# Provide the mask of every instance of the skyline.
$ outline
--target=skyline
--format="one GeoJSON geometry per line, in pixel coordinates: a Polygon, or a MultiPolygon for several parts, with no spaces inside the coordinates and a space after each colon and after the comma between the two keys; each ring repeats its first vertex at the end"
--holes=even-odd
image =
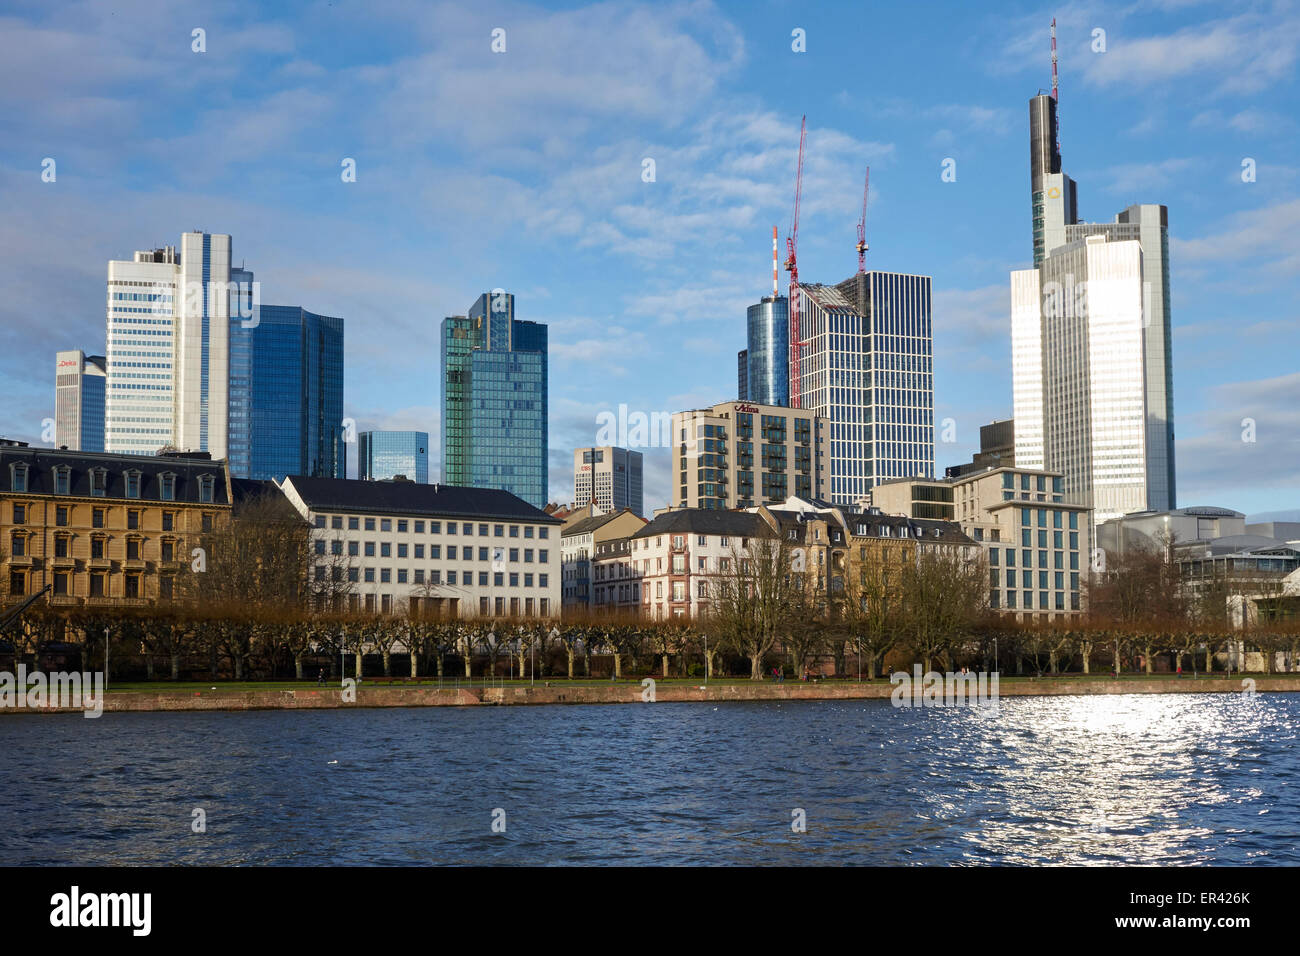
{"type": "MultiPolygon", "coordinates": [[[[53,416],[52,354],[62,349],[102,352],[104,265],[197,226],[233,236],[233,261],[255,263],[266,301],[287,301],[349,321],[345,414],[358,429],[425,430],[440,449],[438,324],[485,288],[515,293],[519,319],[547,324],[551,334],[550,499],[569,500],[573,448],[596,444],[600,411],[675,412],[730,400],[747,307],[770,293],[770,226],[788,232],[799,116],[810,115],[799,267],[804,283],[838,283],[853,274],[863,167],[873,166],[867,268],[934,276],[935,437],[950,417],[958,441],[936,443],[936,474],[977,452],[979,426],[1011,415],[1009,271],[1029,266],[1027,100],[1051,82],[1047,23],[1056,15],[1061,56],[1061,141],[1085,221],[1108,221],[1131,201],[1169,206],[1179,507],[1212,503],[1251,513],[1287,509],[1300,472],[1300,350],[1297,168],[1279,161],[1294,134],[1294,74],[1300,24],[1290,5],[1249,4],[1225,18],[1194,2],[1139,16],[1114,5],[1022,6],[1009,18],[956,9],[938,34],[922,13],[679,4],[660,9],[622,3],[556,13],[513,4],[467,15],[442,6],[380,36],[402,13],[381,3],[374,23],[290,28],[231,11],[225,20],[169,10],[144,22],[128,7],[109,23],[92,8],[51,28],[5,15],[14,50],[4,92],[11,130],[4,147],[6,296],[0,366],[10,389],[0,435],[39,442],[42,419],[53,416]],[[891,36],[859,70],[844,67],[854,34],[891,36]],[[625,76],[617,67],[630,50],[655,63],[652,76],[625,76]],[[220,82],[215,108],[193,111],[185,95],[220,82]],[[507,52],[490,53],[491,29],[507,29],[507,52]],[[340,181],[340,161],[356,158],[357,182],[340,181]],[[57,181],[41,182],[41,158],[57,160],[57,181]],[[191,30],[206,28],[207,52],[191,52],[191,30]],[[790,51],[792,29],[806,30],[807,53],[790,51]],[[1107,29],[1107,52],[1092,53],[1093,29],[1107,29]],[[940,179],[946,158],[956,158],[956,182],[940,179]],[[1255,160],[1256,181],[1242,182],[1242,159],[1255,160]],[[1255,420],[1257,441],[1242,442],[1244,418],[1255,420]],[[253,76],[240,67],[260,57],[270,63],[253,76]],[[644,158],[655,159],[655,182],[643,182],[644,158]],[[30,109],[55,94],[59,110],[30,109]]],[[[644,451],[649,508],[670,500],[668,448],[644,451]]]]}

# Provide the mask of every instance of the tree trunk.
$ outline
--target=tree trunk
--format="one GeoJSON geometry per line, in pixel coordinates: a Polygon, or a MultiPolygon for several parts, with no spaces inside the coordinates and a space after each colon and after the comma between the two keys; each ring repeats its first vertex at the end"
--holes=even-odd
{"type": "Polygon", "coordinates": [[[669,675],[669,654],[665,653],[662,656],[662,676],[665,680],[669,675]]]}
{"type": "MultiPolygon", "coordinates": [[[[151,681],[154,680],[154,663],[153,656],[150,650],[146,648],[144,653],[146,669],[147,679],[151,681]]],[[[39,652],[36,656],[36,660],[39,664],[39,652]]]]}
{"type": "Polygon", "coordinates": [[[414,679],[419,677],[420,666],[419,654],[416,648],[408,646],[408,651],[410,659],[410,672],[409,676],[414,679]]]}
{"type": "Polygon", "coordinates": [[[383,665],[383,673],[385,677],[391,677],[391,649],[385,645],[381,650],[382,661],[383,665]]]}
{"type": "Polygon", "coordinates": [[[574,677],[575,652],[572,646],[570,646],[566,649],[567,653],[567,666],[568,678],[573,681],[574,677]]]}
{"type": "Polygon", "coordinates": [[[237,651],[233,654],[234,668],[234,677],[235,681],[242,681],[244,674],[244,662],[242,653],[237,651]]]}
{"type": "Polygon", "coordinates": [[[295,670],[295,676],[298,681],[304,679],[303,664],[304,651],[294,651],[293,655],[295,670]]]}
{"type": "Polygon", "coordinates": [[[363,654],[359,645],[355,655],[355,677],[359,682],[362,678],[363,666],[363,654]]]}
{"type": "Polygon", "coordinates": [[[616,651],[613,655],[614,673],[615,679],[621,679],[622,675],[621,662],[621,653],[616,651]]]}
{"type": "Polygon", "coordinates": [[[173,650],[171,657],[170,678],[173,681],[179,681],[180,659],[181,656],[178,650],[173,650]]]}
{"type": "Polygon", "coordinates": [[[873,680],[875,676],[876,664],[876,656],[874,652],[868,652],[864,655],[865,659],[865,673],[868,680],[873,680]]]}
{"type": "Polygon", "coordinates": [[[1082,669],[1082,673],[1086,675],[1090,673],[1090,663],[1091,643],[1085,643],[1081,645],[1082,669]]]}
{"type": "Polygon", "coordinates": [[[762,680],[761,666],[762,654],[750,654],[751,666],[751,680],[762,680]]]}

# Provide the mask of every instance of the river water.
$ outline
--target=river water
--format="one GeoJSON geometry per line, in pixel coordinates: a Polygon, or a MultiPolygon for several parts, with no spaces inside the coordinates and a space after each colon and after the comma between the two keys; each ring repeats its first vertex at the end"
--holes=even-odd
{"type": "Polygon", "coordinates": [[[1002,699],[997,715],[974,709],[894,709],[888,701],[768,702],[134,714],[1,716],[0,864],[1031,864],[1300,864],[1300,695],[1181,694],[1002,699]]]}

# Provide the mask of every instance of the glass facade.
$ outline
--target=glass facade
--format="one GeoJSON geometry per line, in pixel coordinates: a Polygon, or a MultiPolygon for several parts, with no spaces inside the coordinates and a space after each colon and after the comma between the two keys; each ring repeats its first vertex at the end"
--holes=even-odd
{"type": "Polygon", "coordinates": [[[740,398],[759,404],[789,406],[789,310],[787,297],[765,297],[759,303],[749,306],[747,312],[747,349],[745,353],[747,365],[747,390],[740,398]]]}
{"type": "Polygon", "coordinates": [[[246,328],[240,319],[230,319],[229,456],[233,476],[267,480],[294,475],[345,478],[346,456],[343,431],[344,319],[317,315],[299,307],[261,305],[257,324],[246,328]]]}
{"type": "Polygon", "coordinates": [[[448,317],[442,325],[443,378],[443,473],[445,483],[507,490],[540,509],[547,503],[548,401],[547,327],[541,324],[514,319],[514,295],[499,291],[481,294],[465,317],[448,317]]]}
{"type": "Polygon", "coordinates": [[[428,483],[428,451],[429,437],[427,432],[413,431],[367,431],[358,435],[358,477],[362,480],[389,480],[399,475],[418,483],[428,483]]]}
{"type": "Polygon", "coordinates": [[[802,333],[806,342],[801,358],[801,407],[827,420],[830,433],[830,502],[851,505],[881,481],[901,477],[933,477],[934,459],[931,277],[867,271],[835,287],[813,285],[801,286],[802,333]]]}

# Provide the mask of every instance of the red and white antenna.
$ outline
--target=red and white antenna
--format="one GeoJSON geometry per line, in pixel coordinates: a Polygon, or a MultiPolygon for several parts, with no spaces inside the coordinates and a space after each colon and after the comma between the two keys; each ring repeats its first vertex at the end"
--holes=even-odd
{"type": "Polygon", "coordinates": [[[1058,70],[1058,60],[1056,34],[1056,21],[1054,17],[1051,22],[1050,36],[1051,40],[1052,86],[1051,96],[1056,106],[1055,129],[1056,146],[1058,154],[1060,153],[1059,124],[1059,104],[1058,93],[1059,89],[1058,70]]]}
{"type": "Polygon", "coordinates": [[[784,266],[790,274],[789,287],[790,341],[790,391],[791,407],[800,409],[800,359],[802,347],[805,343],[801,338],[799,284],[797,262],[797,242],[806,132],[806,115],[801,122],[801,129],[796,180],[795,200],[790,234],[787,238],[788,256],[784,266]]]}
{"type": "Polygon", "coordinates": [[[778,261],[778,229],[774,224],[772,231],[772,251],[773,273],[773,299],[779,296],[778,278],[779,274],[778,261]]]}

